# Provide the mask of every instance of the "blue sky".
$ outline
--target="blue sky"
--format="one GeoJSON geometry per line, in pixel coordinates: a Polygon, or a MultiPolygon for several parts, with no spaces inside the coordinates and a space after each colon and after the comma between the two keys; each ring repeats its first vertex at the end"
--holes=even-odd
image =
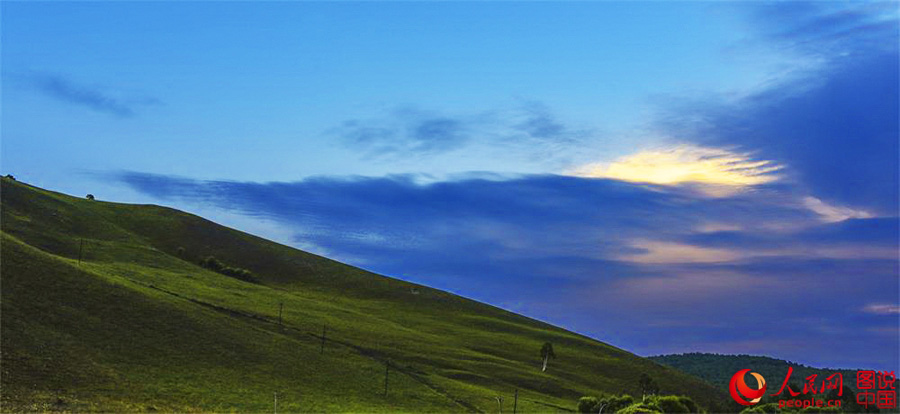
{"type": "Polygon", "coordinates": [[[765,3],[641,2],[551,3],[464,2],[276,3],[32,3],[2,3],[2,170],[30,183],[78,195],[90,192],[102,199],[170,205],[269,238],[379,272],[442,288],[567,327],[643,355],[692,351],[763,354],[824,366],[896,368],[900,363],[898,276],[898,17],[895,3],[765,3]]]}

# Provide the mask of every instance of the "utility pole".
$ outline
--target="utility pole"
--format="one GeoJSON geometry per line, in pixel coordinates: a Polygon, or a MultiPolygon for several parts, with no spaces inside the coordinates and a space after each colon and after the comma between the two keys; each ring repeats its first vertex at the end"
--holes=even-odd
{"type": "Polygon", "coordinates": [[[83,244],[83,239],[84,238],[80,239],[79,251],[78,258],[78,265],[80,266],[82,260],[83,244]]]}
{"type": "Polygon", "coordinates": [[[385,371],[384,390],[384,394],[386,398],[388,391],[388,384],[389,366],[389,362],[385,360],[385,371]]]}
{"type": "Polygon", "coordinates": [[[327,324],[323,324],[323,329],[322,333],[321,342],[320,354],[322,354],[324,353],[324,349],[326,338],[326,330],[327,324]]]}
{"type": "Polygon", "coordinates": [[[517,408],[518,390],[519,389],[515,389],[514,404],[513,414],[516,414],[517,408]]]}
{"type": "Polygon", "coordinates": [[[283,302],[282,302],[280,303],[279,304],[279,326],[282,330],[283,328],[283,322],[282,318],[283,306],[283,302]]]}

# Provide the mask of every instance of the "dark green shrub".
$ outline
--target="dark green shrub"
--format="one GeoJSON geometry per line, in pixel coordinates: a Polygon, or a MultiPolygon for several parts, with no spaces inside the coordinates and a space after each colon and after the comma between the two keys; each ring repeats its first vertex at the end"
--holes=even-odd
{"type": "Polygon", "coordinates": [[[580,398],[578,404],[578,411],[585,413],[597,413],[602,408],[602,413],[614,413],[631,405],[634,403],[634,399],[629,395],[626,394],[622,395],[613,395],[603,396],[599,398],[595,397],[587,396],[580,398]]]}
{"type": "Polygon", "coordinates": [[[250,271],[246,269],[230,267],[220,261],[213,256],[209,256],[200,261],[201,266],[208,269],[230,277],[238,278],[237,279],[253,283],[258,283],[258,281],[254,275],[250,271]]]}
{"type": "Polygon", "coordinates": [[[605,403],[608,405],[604,408],[604,412],[614,413],[627,407],[634,403],[634,398],[628,394],[624,394],[619,396],[610,396],[604,399],[601,403],[605,403]]]}
{"type": "Polygon", "coordinates": [[[596,413],[598,410],[598,406],[599,400],[595,397],[583,396],[578,401],[577,409],[579,413],[596,413]]]}
{"type": "Polygon", "coordinates": [[[668,395],[670,396],[657,396],[652,399],[662,412],[667,413],[684,413],[688,414],[692,412],[686,405],[681,402],[680,397],[668,395]]]}
{"type": "Polygon", "coordinates": [[[202,267],[218,272],[223,272],[221,271],[225,268],[224,264],[217,259],[213,256],[209,256],[200,261],[202,267]]]}
{"type": "Polygon", "coordinates": [[[636,403],[616,412],[619,414],[652,414],[663,413],[655,406],[643,403],[636,403]]]}
{"type": "Polygon", "coordinates": [[[637,402],[632,396],[624,394],[622,395],[610,395],[598,397],[586,396],[580,398],[578,402],[578,412],[585,413],[596,413],[602,409],[603,414],[623,413],[627,414],[650,413],[681,413],[685,414],[700,413],[704,412],[693,400],[685,396],[666,395],[666,396],[649,395],[637,402]]]}

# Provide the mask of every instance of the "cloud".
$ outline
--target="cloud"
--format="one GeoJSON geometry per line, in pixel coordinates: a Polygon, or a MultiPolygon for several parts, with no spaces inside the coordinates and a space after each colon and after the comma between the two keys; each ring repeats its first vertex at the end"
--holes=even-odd
{"type": "Polygon", "coordinates": [[[744,289],[776,289],[778,284],[776,278],[759,278],[737,272],[723,271],[700,273],[686,273],[673,276],[637,278],[620,280],[614,288],[620,293],[636,298],[638,297],[673,304],[687,305],[691,302],[702,301],[707,301],[711,298],[721,296],[723,292],[729,292],[739,285],[744,289]]]}
{"type": "Polygon", "coordinates": [[[464,145],[469,138],[468,125],[466,120],[428,113],[423,111],[406,109],[395,111],[390,117],[380,120],[347,120],[340,126],[331,130],[330,133],[338,135],[346,146],[366,151],[371,155],[380,155],[400,153],[409,154],[427,154],[444,152],[459,148],[464,145]]]}
{"type": "Polygon", "coordinates": [[[511,148],[526,149],[532,153],[546,151],[548,147],[554,147],[558,144],[572,144],[589,132],[572,130],[559,121],[543,103],[530,101],[512,108],[488,110],[466,114],[450,114],[413,107],[400,108],[372,118],[347,120],[326,132],[331,136],[335,136],[345,145],[360,152],[369,157],[431,156],[454,151],[470,145],[503,147],[508,155],[511,148]]]}
{"type": "Polygon", "coordinates": [[[754,8],[751,16],[752,22],[760,32],[762,39],[777,47],[828,61],[851,59],[857,56],[894,50],[885,39],[896,38],[898,33],[897,19],[898,11],[894,4],[886,2],[846,3],[814,3],[792,2],[794,3],[765,4],[754,8]]]}
{"type": "Polygon", "coordinates": [[[459,120],[445,117],[423,119],[412,126],[409,134],[417,144],[415,151],[428,151],[452,149],[464,143],[467,138],[464,131],[464,123],[459,120]]]}
{"type": "Polygon", "coordinates": [[[225,181],[199,181],[161,175],[126,172],[114,174],[113,178],[143,193],[165,200],[191,200],[229,210],[289,223],[303,234],[329,244],[348,237],[348,246],[375,241],[380,248],[423,249],[446,242],[467,244],[466,240],[495,246],[497,255],[544,257],[560,256],[632,263],[716,263],[756,257],[787,256],[833,258],[852,257],[891,258],[897,255],[882,253],[897,245],[897,218],[858,218],[837,222],[823,222],[819,213],[806,207],[789,188],[771,188],[724,198],[710,199],[674,187],[636,184],[615,180],[551,175],[482,178],[478,175],[450,181],[422,181],[412,174],[384,177],[316,177],[292,183],[248,183],[225,181]]]}
{"type": "Polygon", "coordinates": [[[527,136],[541,140],[546,139],[563,139],[567,138],[567,127],[554,117],[547,106],[539,102],[532,101],[525,104],[521,109],[521,121],[514,125],[514,128],[526,134],[527,136]]]}
{"type": "Polygon", "coordinates": [[[644,240],[638,240],[632,244],[638,250],[620,256],[620,259],[639,263],[656,264],[687,263],[716,263],[734,261],[741,257],[739,253],[725,249],[702,247],[681,243],[644,240]]]}
{"type": "MultiPolygon", "coordinates": [[[[736,339],[781,340],[784,324],[775,322],[786,316],[820,318],[820,326],[875,328],[884,322],[858,313],[853,320],[845,309],[861,309],[871,303],[896,303],[899,280],[897,218],[856,218],[827,224],[788,187],[770,186],[728,197],[707,198],[677,187],[632,183],[617,180],[551,175],[480,178],[476,176],[449,181],[423,181],[412,175],[384,177],[318,177],[287,183],[204,181],[125,171],[111,175],[114,180],[165,202],[219,208],[249,217],[274,221],[295,233],[293,244],[385,274],[410,279],[557,323],[640,353],[672,351],[692,343],[694,350],[714,349],[736,339]],[[668,345],[658,344],[658,337],[669,338],[668,345]],[[752,338],[742,326],[754,326],[752,338]],[[634,325],[648,326],[636,332],[634,325]]],[[[798,348],[778,349],[778,355],[796,360],[888,365],[899,346],[896,339],[872,332],[869,345],[885,352],[864,362],[824,346],[801,356],[798,348]]],[[[788,339],[804,336],[809,343],[829,343],[837,338],[801,323],[788,339]]]]}
{"type": "Polygon", "coordinates": [[[873,215],[867,212],[850,208],[836,206],[830,205],[814,197],[803,197],[803,202],[808,208],[821,216],[824,221],[829,222],[837,222],[853,218],[871,218],[873,215]]]}
{"type": "Polygon", "coordinates": [[[161,103],[158,99],[150,97],[123,97],[100,88],[88,86],[76,83],[60,75],[44,74],[35,74],[27,77],[28,82],[33,88],[47,96],[66,103],[82,106],[97,112],[105,113],[119,117],[130,117],[136,115],[138,108],[151,105],[157,105],[161,103]]]}
{"type": "Polygon", "coordinates": [[[576,168],[572,173],[577,176],[609,178],[627,181],[669,185],[674,185],[686,183],[699,184],[701,190],[710,195],[727,196],[751,186],[775,182],[779,177],[774,173],[783,168],[770,161],[752,159],[749,155],[716,148],[706,148],[693,145],[678,145],[670,148],[643,151],[624,157],[607,164],[592,164],[576,168]]]}
{"type": "MultiPolygon", "coordinates": [[[[757,22],[767,34],[761,38],[775,47],[798,48],[803,55],[818,59],[814,69],[803,74],[785,78],[768,88],[738,101],[712,98],[667,103],[661,111],[656,133],[669,137],[688,137],[695,145],[718,148],[733,148],[786,167],[779,173],[787,180],[794,182],[822,203],[842,206],[876,215],[894,215],[900,208],[900,158],[900,129],[900,46],[896,10],[884,13],[879,5],[837,6],[801,3],[760,6],[761,21],[757,22]],[[785,11],[788,15],[778,16],[778,11],[785,11]]],[[[845,211],[831,217],[860,215],[845,211]]]]}
{"type": "Polygon", "coordinates": [[[893,304],[868,304],[862,311],[875,314],[888,315],[893,315],[900,314],[900,306],[893,304]]]}

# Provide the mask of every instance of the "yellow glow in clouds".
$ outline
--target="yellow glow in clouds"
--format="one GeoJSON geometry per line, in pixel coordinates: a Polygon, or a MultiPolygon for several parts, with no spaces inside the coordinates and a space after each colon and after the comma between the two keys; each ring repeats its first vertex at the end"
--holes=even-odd
{"type": "Polygon", "coordinates": [[[609,178],[627,181],[669,185],[688,183],[708,184],[716,188],[710,195],[724,195],[742,187],[757,185],[775,181],[780,177],[772,173],[783,168],[767,160],[753,160],[747,155],[720,149],[706,148],[689,145],[683,145],[668,149],[644,151],[621,158],[608,165],[594,164],[583,167],[575,171],[575,175],[600,178],[609,178]]]}

